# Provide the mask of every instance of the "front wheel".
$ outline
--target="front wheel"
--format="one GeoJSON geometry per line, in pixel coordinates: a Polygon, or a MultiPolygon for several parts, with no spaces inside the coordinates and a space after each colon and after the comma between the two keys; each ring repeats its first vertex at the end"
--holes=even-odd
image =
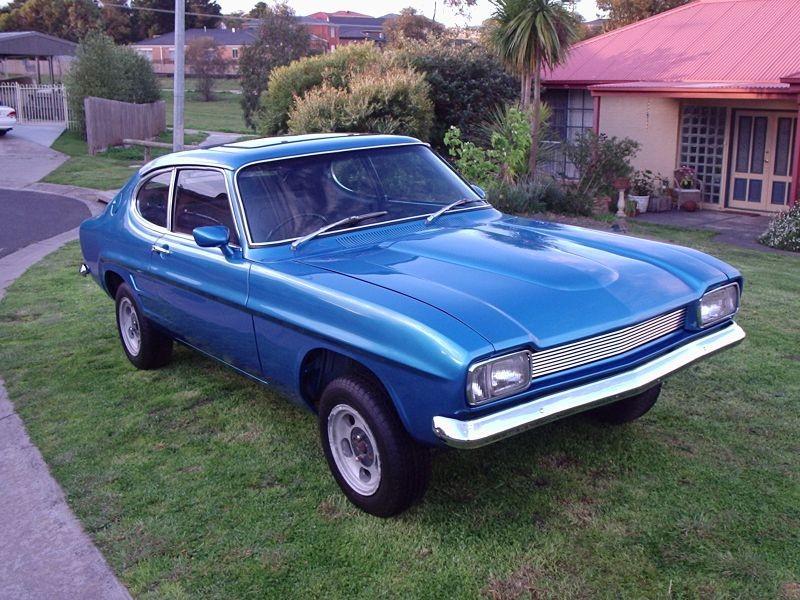
{"type": "Polygon", "coordinates": [[[430,452],[415,442],[407,433],[383,389],[365,377],[351,375],[337,378],[327,386],[321,398],[319,419],[321,440],[325,456],[333,476],[350,501],[367,513],[380,517],[389,517],[402,512],[421,500],[427,488],[430,476],[430,452]]]}
{"type": "Polygon", "coordinates": [[[173,340],[156,329],[150,321],[143,315],[135,298],[128,285],[123,283],[119,287],[116,293],[116,311],[118,332],[124,350],[127,357],[133,365],[140,369],[153,369],[166,365],[171,359],[173,340]]]}
{"type": "Polygon", "coordinates": [[[590,411],[589,415],[596,420],[606,423],[613,424],[624,424],[636,420],[648,412],[656,402],[660,394],[661,384],[658,384],[634,396],[628,397],[590,411]]]}

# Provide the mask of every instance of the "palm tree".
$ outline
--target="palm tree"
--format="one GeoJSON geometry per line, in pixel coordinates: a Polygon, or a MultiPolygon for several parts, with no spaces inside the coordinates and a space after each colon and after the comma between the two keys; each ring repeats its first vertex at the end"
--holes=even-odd
{"type": "Polygon", "coordinates": [[[492,0],[495,7],[494,18],[497,24],[492,32],[491,41],[504,63],[521,76],[521,104],[523,109],[531,109],[531,149],[529,161],[529,176],[533,177],[536,169],[538,139],[541,126],[541,75],[544,68],[552,69],[566,59],[569,47],[578,37],[578,25],[575,17],[556,0],[492,0]],[[534,91],[531,100],[531,87],[534,91]]]}

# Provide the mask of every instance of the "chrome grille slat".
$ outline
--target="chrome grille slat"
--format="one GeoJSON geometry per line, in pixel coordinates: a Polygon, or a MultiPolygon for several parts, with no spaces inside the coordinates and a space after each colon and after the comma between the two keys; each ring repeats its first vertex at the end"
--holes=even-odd
{"type": "Polygon", "coordinates": [[[681,329],[685,321],[686,309],[683,308],[638,324],[582,341],[571,343],[551,349],[533,353],[531,359],[531,378],[537,377],[581,366],[625,353],[681,329]]]}

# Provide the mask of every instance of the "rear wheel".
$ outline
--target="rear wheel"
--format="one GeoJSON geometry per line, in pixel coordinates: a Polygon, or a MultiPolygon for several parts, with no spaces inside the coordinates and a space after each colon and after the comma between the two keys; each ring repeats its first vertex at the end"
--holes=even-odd
{"type": "Polygon", "coordinates": [[[636,420],[648,412],[656,402],[660,393],[661,384],[658,384],[641,393],[589,411],[589,415],[596,420],[606,423],[613,424],[623,424],[636,420]]]}
{"type": "Polygon", "coordinates": [[[334,478],[351,502],[366,512],[379,517],[389,517],[402,512],[421,500],[427,488],[430,476],[430,452],[415,442],[407,433],[383,389],[368,378],[355,375],[349,375],[334,380],[324,390],[320,405],[320,432],[324,454],[334,478]]]}
{"type": "Polygon", "coordinates": [[[152,323],[143,315],[135,298],[127,284],[122,283],[116,291],[116,311],[118,332],[125,354],[132,364],[140,369],[154,369],[165,365],[171,360],[173,340],[154,327],[152,323]]]}

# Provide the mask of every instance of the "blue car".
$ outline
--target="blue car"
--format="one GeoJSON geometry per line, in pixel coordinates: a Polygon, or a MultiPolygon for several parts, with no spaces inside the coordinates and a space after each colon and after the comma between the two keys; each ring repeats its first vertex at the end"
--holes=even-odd
{"type": "Polygon", "coordinates": [[[100,215],[81,224],[82,274],[90,274],[115,302],[119,336],[129,361],[142,370],[166,366],[176,341],[217,359],[247,376],[280,389],[294,401],[318,414],[323,452],[334,477],[348,498],[365,512],[384,517],[400,513],[421,499],[430,481],[430,447],[475,448],[584,410],[605,423],[626,423],[643,415],[655,404],[664,377],[742,340],[745,334],[735,322],[743,279],[736,269],[708,255],[682,247],[501,214],[426,145],[411,137],[324,134],[261,139],[166,155],[142,167],[100,215]]]}

